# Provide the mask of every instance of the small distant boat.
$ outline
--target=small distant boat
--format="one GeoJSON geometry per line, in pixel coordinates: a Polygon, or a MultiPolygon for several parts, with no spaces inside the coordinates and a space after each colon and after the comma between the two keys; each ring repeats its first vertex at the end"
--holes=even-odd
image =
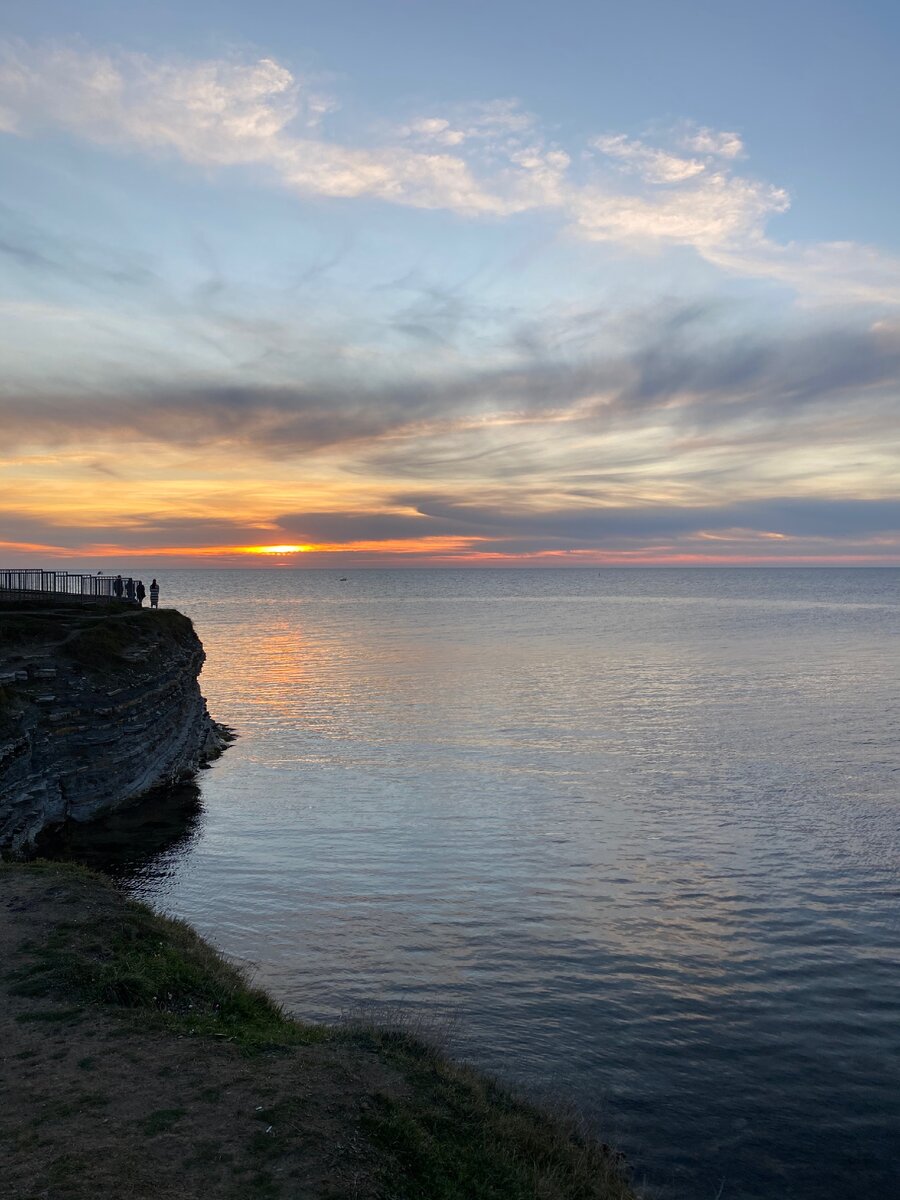
{"type": "Polygon", "coordinates": [[[340,582],[345,582],[347,581],[347,577],[340,577],[340,582]]]}

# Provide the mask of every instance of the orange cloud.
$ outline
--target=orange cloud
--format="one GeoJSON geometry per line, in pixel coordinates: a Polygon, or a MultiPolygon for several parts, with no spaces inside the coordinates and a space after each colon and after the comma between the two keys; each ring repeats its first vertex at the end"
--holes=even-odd
{"type": "Polygon", "coordinates": [[[88,544],[72,548],[37,543],[0,541],[0,554],[9,553],[12,566],[26,557],[32,565],[62,560],[79,562],[115,560],[121,567],[140,560],[152,560],[154,567],[199,565],[223,567],[246,567],[270,564],[272,568],[294,565],[313,567],[372,567],[401,565],[430,566],[569,567],[664,566],[900,566],[900,556],[895,542],[876,543],[871,553],[850,552],[792,553],[786,556],[746,553],[706,553],[682,550],[670,544],[647,545],[636,549],[605,550],[594,548],[559,549],[512,552],[480,549],[483,538],[434,538],[416,541],[360,542],[346,544],[246,546],[168,546],[136,547],[108,544],[88,544]]]}

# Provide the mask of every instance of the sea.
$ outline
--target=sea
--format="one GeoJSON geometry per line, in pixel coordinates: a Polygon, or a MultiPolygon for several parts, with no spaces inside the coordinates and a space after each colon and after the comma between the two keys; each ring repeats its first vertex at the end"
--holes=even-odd
{"type": "Polygon", "coordinates": [[[196,781],[108,821],[71,852],[100,858],[140,899],[189,921],[301,1018],[330,1021],[361,1015],[424,1030],[450,1050],[550,1105],[576,1114],[626,1154],[635,1182],[659,1200],[877,1200],[900,1194],[900,571],[892,569],[560,569],[308,570],[162,571],[162,601],[191,615],[208,654],[201,681],[212,715],[233,728],[238,740],[196,781]]]}

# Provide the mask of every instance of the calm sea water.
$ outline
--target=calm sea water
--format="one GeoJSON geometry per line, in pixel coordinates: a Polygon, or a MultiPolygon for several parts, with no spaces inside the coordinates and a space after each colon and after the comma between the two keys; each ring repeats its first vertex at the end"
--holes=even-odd
{"type": "Polygon", "coordinates": [[[654,1195],[688,1200],[820,1200],[897,1195],[900,1074],[897,833],[900,810],[900,570],[465,570],[324,572],[274,571],[172,572],[162,577],[163,599],[192,615],[209,655],[202,681],[213,714],[241,733],[236,745],[200,781],[199,807],[183,794],[175,828],[152,823],[161,849],[131,853],[127,873],[136,894],[193,922],[228,954],[257,963],[259,980],[301,1016],[330,1019],[359,1003],[403,1007],[453,1021],[456,1052],[535,1091],[569,1098],[622,1147],[654,1195]]]}

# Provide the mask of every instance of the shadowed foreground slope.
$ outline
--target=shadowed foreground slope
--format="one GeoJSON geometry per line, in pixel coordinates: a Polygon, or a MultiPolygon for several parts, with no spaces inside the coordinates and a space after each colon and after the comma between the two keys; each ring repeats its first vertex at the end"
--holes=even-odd
{"type": "Polygon", "coordinates": [[[0,867],[0,1091],[0,1149],[5,1166],[0,1193],[7,1200],[122,1198],[294,1198],[443,1200],[632,1200],[617,1155],[406,1035],[362,1029],[335,1029],[292,1021],[189,928],[126,899],[102,878],[79,868],[41,863],[0,867]]]}

